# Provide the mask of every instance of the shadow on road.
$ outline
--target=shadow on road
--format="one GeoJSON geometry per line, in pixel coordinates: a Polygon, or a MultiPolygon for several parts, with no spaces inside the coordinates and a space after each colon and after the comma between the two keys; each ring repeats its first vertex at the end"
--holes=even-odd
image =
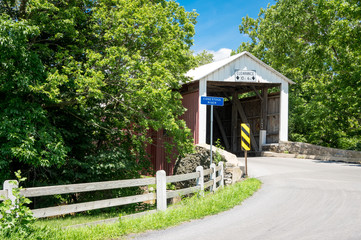
{"type": "Polygon", "coordinates": [[[318,163],[322,163],[335,164],[348,166],[361,167],[361,164],[357,163],[347,162],[339,161],[323,160],[313,160],[313,162],[318,163]]]}

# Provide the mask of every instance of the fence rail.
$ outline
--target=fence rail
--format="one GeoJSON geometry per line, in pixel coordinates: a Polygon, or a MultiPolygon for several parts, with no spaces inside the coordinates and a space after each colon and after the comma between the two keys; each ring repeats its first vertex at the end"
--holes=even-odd
{"type": "Polygon", "coordinates": [[[209,169],[204,170],[204,175],[207,176],[205,175],[210,175],[213,171],[210,167],[209,169]]]}
{"type": "Polygon", "coordinates": [[[62,185],[42,187],[38,187],[23,189],[20,192],[23,196],[28,197],[49,196],[48,195],[62,194],[77,193],[93,191],[102,190],[106,190],[117,189],[121,188],[143,186],[148,185],[155,184],[155,178],[146,178],[142,179],[135,179],[127,180],[109,181],[89,183],[76,184],[62,185]]]}
{"type": "Polygon", "coordinates": [[[126,197],[101,200],[83,203],[72,204],[46,208],[36,209],[32,210],[33,212],[33,216],[37,218],[41,218],[72,213],[85,211],[105,208],[118,206],[147,201],[155,199],[155,194],[149,193],[150,194],[145,194],[126,197]]]}
{"type": "Polygon", "coordinates": [[[200,191],[200,186],[194,186],[196,187],[191,187],[183,189],[177,190],[171,192],[167,192],[167,199],[177,197],[183,195],[189,194],[200,191]]]}
{"type": "Polygon", "coordinates": [[[209,181],[205,183],[204,182],[204,187],[205,189],[211,186],[213,186],[213,182],[215,181],[211,180],[209,181]]]}
{"type": "Polygon", "coordinates": [[[167,183],[171,183],[185,181],[197,178],[199,177],[199,172],[192,172],[194,173],[183,174],[179,175],[169,176],[165,179],[167,179],[167,183]]]}
{"type": "MultiPolygon", "coordinates": [[[[156,184],[156,193],[150,193],[125,197],[116,198],[87,202],[37,209],[32,210],[34,217],[41,218],[79,212],[124,205],[155,200],[157,201],[157,210],[164,211],[167,207],[167,199],[197,192],[201,192],[203,196],[204,189],[210,188],[210,191],[215,191],[224,184],[224,178],[223,161],[217,166],[213,163],[209,169],[204,170],[201,166],[197,167],[196,172],[171,176],[166,176],[165,171],[161,170],[157,172],[156,177],[150,178],[135,179],[129,180],[110,181],[87,183],[63,185],[30,188],[20,189],[20,195],[27,197],[36,197],[60,194],[78,193],[102,190],[107,190],[131,187],[146,186],[156,184]],[[166,184],[191,180],[196,179],[197,185],[182,189],[173,191],[166,190],[166,184]],[[210,175],[210,180],[204,183],[204,176],[210,175]]],[[[4,199],[10,199],[15,203],[15,198],[11,189],[19,187],[16,181],[6,180],[4,184],[3,190],[0,190],[0,196],[4,199]]]]}

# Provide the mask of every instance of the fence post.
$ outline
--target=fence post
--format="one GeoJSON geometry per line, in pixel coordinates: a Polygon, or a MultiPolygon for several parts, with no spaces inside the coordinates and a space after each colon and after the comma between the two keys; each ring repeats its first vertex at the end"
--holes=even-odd
{"type": "Polygon", "coordinates": [[[211,187],[211,191],[215,192],[216,190],[216,166],[213,162],[210,166],[210,167],[212,170],[212,172],[210,176],[210,179],[213,180],[213,186],[211,187]]]}
{"type": "Polygon", "coordinates": [[[16,206],[16,198],[13,194],[13,190],[14,188],[18,188],[19,182],[15,180],[6,180],[3,185],[3,189],[6,190],[7,190],[7,194],[6,198],[11,200],[13,207],[10,209],[14,209],[16,206]]]}
{"type": "Polygon", "coordinates": [[[220,173],[221,178],[220,187],[224,187],[224,166],[223,162],[219,162],[218,166],[221,166],[220,173]]]}
{"type": "Polygon", "coordinates": [[[198,171],[200,176],[197,179],[197,186],[200,186],[201,194],[204,198],[204,171],[202,166],[198,166],[196,169],[197,173],[198,171]]]}
{"type": "Polygon", "coordinates": [[[156,172],[156,185],[157,191],[156,189],[157,206],[157,210],[160,211],[164,211],[167,209],[167,205],[166,186],[166,173],[164,170],[160,170],[156,172]]]}

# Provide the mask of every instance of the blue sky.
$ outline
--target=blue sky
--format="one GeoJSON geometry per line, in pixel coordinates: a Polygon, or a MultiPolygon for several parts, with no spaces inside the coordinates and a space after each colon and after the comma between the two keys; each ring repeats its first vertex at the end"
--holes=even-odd
{"type": "Polygon", "coordinates": [[[203,50],[211,51],[215,56],[217,61],[229,53],[231,49],[236,50],[241,43],[241,42],[249,40],[246,36],[242,36],[239,32],[239,26],[243,17],[247,15],[256,19],[261,8],[267,8],[268,3],[274,4],[275,0],[175,0],[188,11],[192,11],[194,9],[199,15],[197,19],[196,30],[196,34],[194,38],[194,46],[191,48],[196,52],[200,52],[203,50]]]}

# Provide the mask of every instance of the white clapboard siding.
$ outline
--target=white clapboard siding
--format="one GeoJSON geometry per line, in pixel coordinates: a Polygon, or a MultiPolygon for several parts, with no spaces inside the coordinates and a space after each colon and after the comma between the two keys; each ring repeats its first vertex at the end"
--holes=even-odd
{"type": "Polygon", "coordinates": [[[192,187],[183,189],[170,192],[167,192],[167,199],[170,198],[178,197],[179,196],[188,194],[200,191],[200,186],[194,186],[196,187],[192,187]]]}
{"type": "Polygon", "coordinates": [[[23,189],[20,192],[22,196],[29,197],[33,197],[60,194],[77,193],[84,192],[102,190],[107,190],[120,188],[131,187],[141,186],[153,184],[156,184],[155,178],[146,178],[142,179],[135,179],[127,180],[109,181],[89,183],[76,184],[62,185],[43,187],[39,187],[23,189]]]}
{"type": "Polygon", "coordinates": [[[53,216],[66,214],[70,213],[79,212],[97,209],[112,207],[117,206],[146,201],[157,199],[156,198],[154,193],[150,193],[148,194],[138,195],[126,197],[110,199],[90,202],[74,204],[70,205],[65,205],[54,207],[45,208],[32,210],[34,217],[39,218],[53,216]]]}
{"type": "Polygon", "coordinates": [[[194,173],[183,174],[181,175],[167,176],[167,181],[165,182],[170,183],[179,182],[188,180],[198,178],[200,176],[199,173],[200,172],[192,172],[194,173]]]}

